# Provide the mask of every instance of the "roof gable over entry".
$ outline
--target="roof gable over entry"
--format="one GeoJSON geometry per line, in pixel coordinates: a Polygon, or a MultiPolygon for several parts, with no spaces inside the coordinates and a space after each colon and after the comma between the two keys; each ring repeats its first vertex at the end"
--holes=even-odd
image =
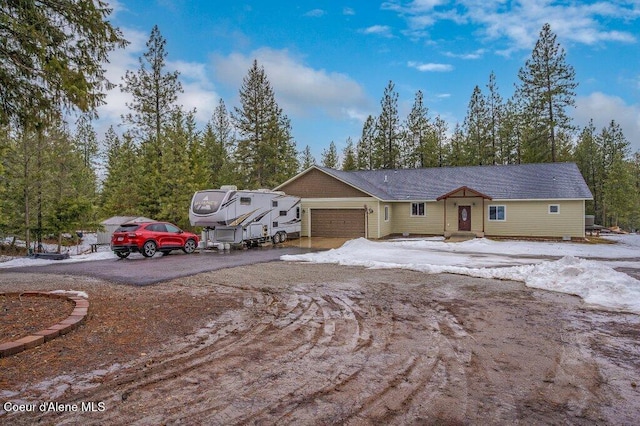
{"type": "Polygon", "coordinates": [[[543,163],[535,164],[453,167],[412,169],[355,171],[349,172],[314,166],[276,188],[297,196],[313,198],[372,196],[383,201],[406,201],[410,200],[423,201],[436,200],[445,195],[452,194],[463,188],[471,189],[484,198],[496,200],[551,199],[592,199],[592,195],[575,163],[543,163]]]}

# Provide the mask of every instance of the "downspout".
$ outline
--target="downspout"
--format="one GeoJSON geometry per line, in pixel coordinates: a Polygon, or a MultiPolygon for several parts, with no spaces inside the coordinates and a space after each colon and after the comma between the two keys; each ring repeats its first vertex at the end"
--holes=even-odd
{"type": "Polygon", "coordinates": [[[446,236],[446,217],[447,203],[447,199],[445,198],[443,199],[444,207],[444,215],[443,232],[443,236],[446,236]]]}
{"type": "Polygon", "coordinates": [[[368,239],[368,227],[369,219],[368,221],[369,211],[368,207],[365,203],[364,207],[365,217],[365,238],[368,239]]]}
{"type": "Polygon", "coordinates": [[[486,198],[482,197],[482,226],[483,238],[485,235],[485,199],[486,198]]]}

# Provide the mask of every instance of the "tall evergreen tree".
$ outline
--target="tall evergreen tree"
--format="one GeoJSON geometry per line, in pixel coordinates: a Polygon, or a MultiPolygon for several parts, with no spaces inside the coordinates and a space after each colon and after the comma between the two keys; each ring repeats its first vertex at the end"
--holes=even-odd
{"type": "Polygon", "coordinates": [[[422,92],[418,91],[415,96],[414,102],[411,110],[404,124],[402,166],[407,168],[426,167],[432,167],[438,165],[438,157],[437,140],[433,129],[430,123],[428,115],[428,108],[424,105],[422,92]]]}
{"type": "Polygon", "coordinates": [[[274,93],[263,68],[255,60],[244,79],[240,92],[240,100],[241,106],[235,108],[235,112],[232,116],[239,136],[235,153],[237,165],[246,186],[273,187],[293,176],[298,168],[297,152],[295,146],[295,142],[292,137],[290,122],[276,102],[274,93]]]}
{"type": "Polygon", "coordinates": [[[182,90],[177,71],[169,72],[165,71],[167,53],[165,49],[166,43],[157,26],[154,26],[147,44],[147,50],[139,60],[139,70],[126,72],[121,90],[132,95],[132,102],[126,104],[131,111],[123,116],[124,122],[131,126],[131,133],[139,143],[142,169],[140,187],[141,213],[152,218],[160,218],[162,192],[166,187],[166,181],[169,177],[162,167],[167,163],[162,160],[163,153],[170,142],[163,140],[163,123],[169,122],[176,109],[177,96],[182,90]]]}
{"type": "Polygon", "coordinates": [[[588,124],[581,132],[574,150],[573,158],[582,174],[593,195],[593,200],[586,202],[587,213],[596,215],[598,223],[602,223],[602,216],[601,212],[602,202],[602,193],[604,182],[604,165],[603,152],[596,139],[596,130],[592,119],[588,124]]]}
{"type": "Polygon", "coordinates": [[[468,165],[480,165],[491,164],[490,143],[490,136],[489,129],[491,124],[487,107],[486,100],[479,87],[475,85],[469,104],[467,114],[464,121],[464,127],[466,135],[464,153],[465,163],[468,165]]]}
{"type": "Polygon", "coordinates": [[[357,167],[360,170],[372,170],[374,167],[373,155],[375,131],[376,126],[374,117],[369,114],[363,125],[362,133],[356,147],[357,167]]]}
{"type": "Polygon", "coordinates": [[[106,218],[115,215],[125,215],[136,216],[141,215],[140,198],[141,191],[139,187],[141,179],[139,175],[141,171],[140,159],[132,136],[127,132],[120,138],[111,126],[106,132],[104,142],[105,149],[106,175],[102,185],[100,216],[106,218]]]}
{"type": "Polygon", "coordinates": [[[335,169],[339,169],[339,159],[336,144],[332,141],[331,141],[328,149],[324,149],[321,155],[321,164],[325,167],[335,169]]]}
{"type": "Polygon", "coordinates": [[[374,137],[373,158],[373,168],[379,168],[390,169],[399,167],[400,163],[400,152],[401,136],[400,119],[398,113],[398,96],[393,82],[390,80],[384,91],[383,97],[381,101],[381,112],[376,122],[374,137]]]}
{"type": "Polygon", "coordinates": [[[6,124],[11,120],[23,124],[32,120],[34,111],[54,113],[67,108],[75,108],[85,112],[92,112],[103,103],[106,89],[112,88],[106,77],[103,64],[107,61],[109,52],[127,44],[118,28],[112,26],[109,19],[112,9],[103,1],[88,1],[60,0],[53,2],[24,0],[20,1],[3,1],[0,5],[1,22],[0,27],[0,101],[0,123],[6,124]]]}
{"type": "Polygon", "coordinates": [[[503,101],[498,88],[496,80],[495,73],[491,72],[487,86],[488,94],[485,99],[487,108],[488,118],[488,137],[490,141],[487,147],[489,152],[487,156],[488,164],[494,164],[505,163],[500,154],[504,151],[501,131],[503,114],[503,101]]]}
{"type": "Polygon", "coordinates": [[[357,162],[355,150],[353,142],[350,136],[347,140],[346,146],[343,150],[343,155],[342,170],[346,171],[350,171],[357,170],[357,162]]]}
{"type": "Polygon", "coordinates": [[[447,141],[447,134],[448,127],[446,121],[442,117],[438,115],[434,120],[433,129],[433,136],[435,141],[435,145],[437,154],[437,162],[436,166],[443,167],[447,165],[447,159],[450,154],[450,147],[447,141]]]}
{"type": "Polygon", "coordinates": [[[528,127],[528,139],[531,148],[539,152],[533,158],[553,162],[557,161],[558,147],[557,135],[559,131],[569,132],[573,129],[566,109],[575,105],[575,91],[576,85],[574,68],[566,62],[566,54],[563,48],[556,42],[556,36],[551,30],[550,24],[545,23],[530,57],[518,74],[520,83],[517,88],[520,98],[524,101],[525,117],[528,127]]]}
{"type": "Polygon", "coordinates": [[[301,156],[300,165],[301,163],[300,171],[302,171],[306,170],[316,164],[315,158],[314,158],[309,145],[306,145],[306,146],[302,153],[301,152],[301,156]]]}

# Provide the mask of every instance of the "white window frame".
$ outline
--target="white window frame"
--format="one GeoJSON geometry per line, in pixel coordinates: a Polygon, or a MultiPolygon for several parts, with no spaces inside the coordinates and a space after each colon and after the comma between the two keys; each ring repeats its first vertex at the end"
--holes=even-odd
{"type": "Polygon", "coordinates": [[[412,202],[411,204],[410,213],[410,217],[426,217],[426,203],[424,202],[412,202]],[[418,214],[414,214],[414,207],[415,205],[417,210],[418,210],[418,214]],[[422,214],[420,214],[419,209],[419,205],[422,205],[422,214]]]}
{"type": "Polygon", "coordinates": [[[385,222],[389,222],[390,220],[390,210],[389,205],[384,205],[384,220],[385,222]]]}
{"type": "Polygon", "coordinates": [[[506,205],[489,205],[488,208],[488,212],[487,217],[488,221],[495,222],[505,222],[507,219],[507,212],[506,205]],[[498,219],[498,208],[500,208],[500,206],[503,210],[503,219],[498,219]],[[491,218],[491,210],[492,208],[496,208],[496,218],[494,219],[491,218]]]}
{"type": "Polygon", "coordinates": [[[548,207],[548,214],[560,214],[560,205],[558,204],[549,204],[548,207]],[[551,210],[553,206],[554,207],[558,208],[556,209],[558,210],[554,212],[551,210]]]}

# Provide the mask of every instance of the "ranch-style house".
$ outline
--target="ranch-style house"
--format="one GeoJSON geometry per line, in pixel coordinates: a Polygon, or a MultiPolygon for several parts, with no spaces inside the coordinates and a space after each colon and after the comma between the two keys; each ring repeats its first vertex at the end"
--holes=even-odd
{"type": "Polygon", "coordinates": [[[442,235],[446,237],[459,234],[504,237],[547,237],[567,239],[585,238],[585,200],[592,200],[592,195],[575,163],[532,164],[352,171],[342,171],[314,165],[274,189],[302,198],[302,236],[383,238],[392,235],[442,235]]]}

